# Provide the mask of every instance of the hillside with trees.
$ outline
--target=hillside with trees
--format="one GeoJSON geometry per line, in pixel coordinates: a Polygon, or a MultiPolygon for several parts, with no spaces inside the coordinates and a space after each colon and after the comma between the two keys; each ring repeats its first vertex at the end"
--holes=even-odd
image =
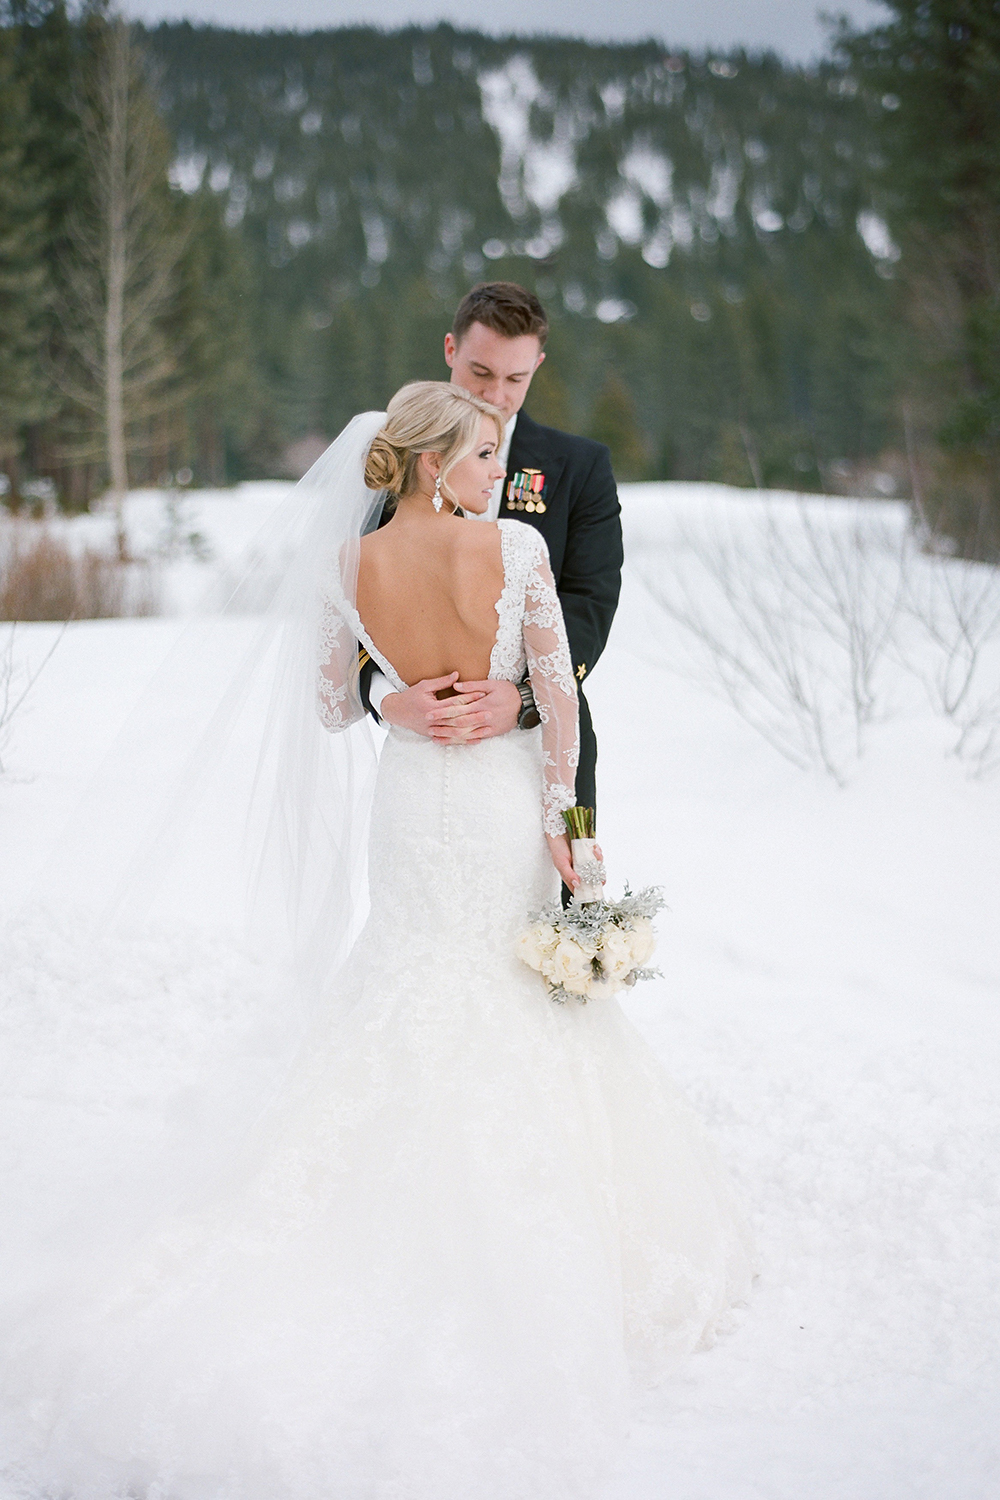
{"type": "Polygon", "coordinates": [[[599,47],[561,40],[499,42],[446,28],[384,35],[362,29],[306,36],[237,34],[181,27],[160,27],[148,41],[165,68],[161,98],[178,150],[175,181],[218,194],[247,248],[258,284],[268,288],[254,323],[281,430],[333,432],[358,406],[377,405],[404,378],[438,367],[437,351],[453,305],[472,281],[493,275],[534,286],[554,317],[551,356],[534,397],[539,414],[611,439],[627,477],[701,476],[821,487],[824,468],[874,455],[898,438],[892,406],[893,250],[864,193],[869,120],[833,64],[814,74],[742,55],[704,61],[652,46],[599,47]]]}
{"type": "MultiPolygon", "coordinates": [[[[929,336],[914,313],[911,268],[934,228],[909,228],[899,194],[933,196],[933,124],[892,73],[893,39],[843,38],[826,62],[808,70],[766,55],[693,56],[654,44],[599,46],[567,39],[488,38],[449,27],[259,34],[172,23],[129,38],[142,69],[132,106],[157,138],[143,160],[158,182],[142,199],[148,241],[158,240],[160,296],[146,332],[151,345],[124,428],[131,483],[189,469],[196,483],[290,472],[357,409],[381,405],[404,379],[441,372],[440,343],[456,301],[477,279],[514,278],[537,290],[553,318],[549,355],[529,398],[535,416],[608,441],[622,478],[697,478],[842,493],[877,480],[886,493],[941,488],[922,459],[984,423],[995,293],[968,291],[979,354],[958,357],[970,396],[951,413],[935,413],[916,375],[929,336]],[[920,130],[924,184],[895,172],[896,152],[911,149],[920,130]]],[[[80,504],[116,478],[93,394],[108,377],[89,356],[90,406],[81,386],[81,266],[90,254],[90,323],[99,324],[95,287],[107,273],[107,203],[101,208],[92,101],[116,23],[97,10],[74,24],[53,0],[7,0],[0,37],[0,75],[11,104],[0,123],[0,301],[14,310],[0,337],[0,445],[11,480],[50,474],[64,500],[80,504]]],[[[981,457],[965,516],[989,491],[981,457]]],[[[996,203],[988,172],[979,198],[996,203]]]]}

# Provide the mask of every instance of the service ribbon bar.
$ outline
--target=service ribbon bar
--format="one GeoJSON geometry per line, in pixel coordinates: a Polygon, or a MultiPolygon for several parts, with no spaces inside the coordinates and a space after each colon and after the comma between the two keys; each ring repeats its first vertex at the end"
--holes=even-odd
{"type": "Polygon", "coordinates": [[[524,511],[532,513],[544,513],[547,507],[544,500],[545,486],[545,476],[542,471],[535,469],[525,469],[516,473],[507,485],[507,506],[509,510],[524,511]]]}

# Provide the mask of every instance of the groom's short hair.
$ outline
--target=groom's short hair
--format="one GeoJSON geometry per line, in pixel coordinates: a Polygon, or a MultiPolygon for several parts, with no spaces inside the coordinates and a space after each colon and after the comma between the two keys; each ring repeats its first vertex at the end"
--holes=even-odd
{"type": "Polygon", "coordinates": [[[463,298],[455,314],[452,327],[452,334],[457,346],[473,323],[480,323],[505,337],[513,338],[529,335],[535,335],[543,348],[549,329],[548,320],[541,303],[535,295],[518,284],[509,282],[491,282],[477,285],[463,298]]]}

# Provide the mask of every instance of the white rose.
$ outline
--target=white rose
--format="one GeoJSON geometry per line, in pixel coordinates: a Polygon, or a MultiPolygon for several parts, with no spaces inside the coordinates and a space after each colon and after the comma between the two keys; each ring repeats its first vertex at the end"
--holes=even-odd
{"type": "Polygon", "coordinates": [[[514,945],[514,952],[520,960],[532,969],[540,969],[548,949],[541,942],[537,927],[528,927],[514,945]]]}
{"type": "Polygon", "coordinates": [[[538,935],[539,943],[545,952],[550,953],[554,950],[559,940],[560,934],[557,928],[551,922],[545,921],[535,924],[535,929],[538,935]]]}
{"type": "Polygon", "coordinates": [[[655,950],[655,934],[651,921],[647,918],[637,917],[632,919],[630,929],[626,929],[629,939],[635,967],[644,967],[652,956],[655,950]]]}
{"type": "Polygon", "coordinates": [[[635,966],[630,938],[623,930],[615,925],[611,925],[603,935],[599,957],[605,978],[622,981],[635,966]]]}
{"type": "Polygon", "coordinates": [[[554,948],[557,935],[554,928],[549,923],[539,923],[531,926],[517,938],[515,949],[518,956],[527,964],[535,970],[541,970],[544,962],[551,954],[554,948]]]}
{"type": "Polygon", "coordinates": [[[515,951],[518,957],[526,964],[536,970],[540,970],[544,957],[544,952],[539,946],[537,932],[533,929],[528,929],[519,936],[515,943],[515,951]]]}
{"type": "Polygon", "coordinates": [[[564,933],[549,960],[550,971],[548,975],[556,984],[560,984],[570,993],[585,994],[593,974],[591,958],[570,935],[564,933]]]}

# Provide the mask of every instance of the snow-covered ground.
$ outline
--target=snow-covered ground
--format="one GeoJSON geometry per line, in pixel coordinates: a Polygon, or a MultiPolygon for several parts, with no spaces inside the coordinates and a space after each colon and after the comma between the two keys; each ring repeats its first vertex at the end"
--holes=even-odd
{"type": "MultiPolygon", "coordinates": [[[[707,686],[705,658],[661,605],[693,522],[747,538],[760,515],[802,518],[788,499],[759,500],[705,486],[630,486],[623,495],[628,559],[622,603],[608,650],[588,687],[600,739],[601,834],[614,886],[663,883],[671,910],[660,921],[662,978],[629,998],[629,1010],[710,1121],[752,1203],[764,1261],[758,1288],[739,1326],[642,1405],[609,1500],[990,1500],[1000,1492],[1000,1233],[998,1064],[1000,1060],[1000,776],[976,776],[952,754],[957,726],[934,709],[919,680],[937,681],[930,645],[905,620],[878,660],[877,709],[864,728],[864,755],[843,760],[845,784],[792,765],[707,686]]],[[[80,936],[21,922],[7,932],[2,1196],[25,1193],[24,1163],[52,1185],[48,1254],[64,1252],[78,1164],[99,1156],[118,1111],[132,1111],[136,1216],[164,1124],[203,1140],[245,1114],[276,1050],[260,976],[206,947],[196,981],[180,972],[168,937],[156,940],[104,986],[74,983],[80,936]],[[222,1089],[219,1073],[238,1068],[243,1090],[222,1089]]],[[[52,839],[182,626],[170,619],[78,623],[67,630],[11,729],[0,788],[0,900],[8,910],[42,868],[52,839]]],[[[199,532],[214,561],[174,560],[164,578],[175,609],[188,609],[207,575],[228,567],[286,491],[271,486],[186,499],[183,530],[199,532]]],[[[838,514],[891,550],[903,518],[893,507],[847,507],[838,514]]],[[[40,661],[58,626],[18,627],[14,660],[40,661]]],[[[152,541],[162,534],[163,500],[148,494],[131,501],[131,518],[152,541]]],[[[6,1255],[6,1274],[30,1274],[17,1257],[39,1252],[16,1244],[6,1255]]],[[[164,705],[163,726],[184,720],[181,702],[164,705]]]]}

